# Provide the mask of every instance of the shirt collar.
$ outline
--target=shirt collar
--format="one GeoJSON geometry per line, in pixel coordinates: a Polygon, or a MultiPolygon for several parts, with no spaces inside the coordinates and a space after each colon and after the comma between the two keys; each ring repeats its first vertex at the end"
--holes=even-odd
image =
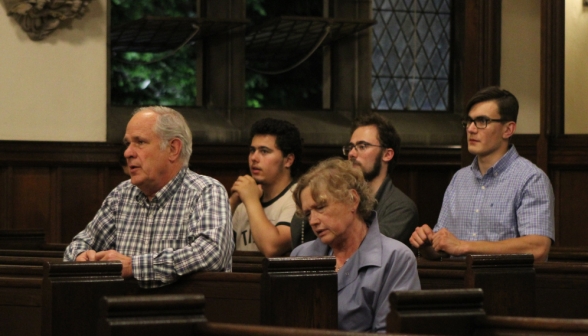
{"type": "Polygon", "coordinates": [[[356,252],[349,260],[346,265],[339,270],[338,279],[338,290],[341,290],[353,282],[359,276],[361,268],[372,266],[380,267],[382,264],[382,259],[383,255],[382,250],[382,242],[380,238],[380,231],[376,212],[373,210],[371,224],[368,224],[368,231],[364,239],[356,252]]]}
{"type": "Polygon", "coordinates": [[[381,259],[382,253],[382,248],[381,244],[379,240],[380,234],[379,226],[376,212],[372,210],[372,217],[371,224],[368,223],[368,231],[366,235],[357,252],[358,269],[367,266],[380,266],[382,263],[381,259]]]}
{"type": "MultiPolygon", "coordinates": [[[[490,176],[497,176],[505,171],[511,164],[513,162],[519,157],[519,155],[514,145],[511,144],[509,149],[493,166],[489,168],[486,174],[490,176]]],[[[479,169],[478,159],[477,155],[470,166],[470,168],[475,174],[481,178],[481,173],[479,169]]]]}
{"type": "Polygon", "coordinates": [[[148,204],[152,204],[159,207],[166,203],[174,195],[181,185],[185,176],[187,172],[187,168],[183,167],[178,174],[161,189],[153,197],[150,202],[147,197],[144,193],[140,192],[137,197],[137,201],[143,203],[148,204]]]}

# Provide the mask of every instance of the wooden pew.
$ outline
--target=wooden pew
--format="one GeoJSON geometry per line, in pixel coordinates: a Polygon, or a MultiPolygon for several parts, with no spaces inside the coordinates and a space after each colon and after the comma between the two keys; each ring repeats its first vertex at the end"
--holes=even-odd
{"type": "Polygon", "coordinates": [[[60,261],[62,258],[30,257],[14,257],[0,256],[0,335],[6,336],[19,335],[40,335],[42,326],[41,312],[42,306],[42,289],[43,263],[49,261],[60,261]]]}
{"type": "Polygon", "coordinates": [[[0,231],[0,249],[40,249],[45,243],[45,235],[43,230],[39,229],[18,230],[14,229],[5,229],[0,231]]]}
{"type": "Polygon", "coordinates": [[[43,286],[43,335],[61,335],[65,334],[94,335],[96,331],[99,299],[104,296],[121,295],[187,294],[201,293],[207,297],[207,315],[210,321],[222,322],[337,329],[337,276],[334,270],[335,261],[333,257],[318,257],[316,258],[277,258],[265,259],[263,265],[263,273],[224,273],[202,272],[182,277],[178,282],[164,287],[153,289],[141,289],[135,280],[124,280],[120,278],[121,264],[96,262],[90,263],[45,263],[43,286]]]}
{"type": "MultiPolygon", "coordinates": [[[[37,229],[30,229],[28,230],[0,230],[0,257],[21,257],[44,258],[48,260],[62,260],[64,251],[67,245],[65,244],[49,244],[45,242],[45,235],[43,230],[37,229]]],[[[0,260],[0,265],[4,263],[0,260]]],[[[43,265],[41,263],[37,265],[43,265]]]]}
{"type": "Polygon", "coordinates": [[[588,262],[588,249],[581,247],[551,247],[548,257],[548,262],[588,262]]]}
{"type": "Polygon", "coordinates": [[[422,258],[417,258],[418,271],[422,289],[444,289],[481,288],[486,294],[486,300],[484,304],[484,308],[488,314],[507,316],[535,316],[535,271],[533,267],[534,260],[532,255],[516,254],[512,255],[469,255],[464,259],[450,259],[439,261],[429,261],[422,258]]]}
{"type": "Polygon", "coordinates": [[[390,298],[391,310],[387,322],[387,332],[392,333],[448,335],[474,335],[478,336],[495,335],[588,335],[588,319],[564,319],[524,317],[490,316],[483,311],[482,304],[485,296],[480,289],[463,289],[461,290],[433,290],[396,292],[391,294],[390,298]]]}
{"type": "Polygon", "coordinates": [[[535,265],[537,279],[536,283],[537,291],[537,316],[543,317],[588,318],[588,249],[575,247],[551,247],[547,263],[535,265]]]}
{"type": "MultiPolygon", "coordinates": [[[[460,290],[434,290],[399,292],[390,295],[391,311],[388,317],[388,334],[411,334],[496,336],[517,335],[588,335],[588,320],[493,316],[486,315],[482,307],[484,293],[479,289],[462,289],[460,290]]],[[[293,328],[270,327],[208,322],[203,314],[205,297],[199,295],[161,295],[163,296],[106,297],[101,300],[98,336],[110,336],[137,335],[148,336],[166,334],[172,334],[176,336],[193,335],[252,335],[283,336],[294,335],[339,336],[368,335],[363,333],[353,333],[339,331],[293,328]]]]}
{"type": "Polygon", "coordinates": [[[112,336],[135,335],[150,336],[170,334],[175,336],[194,335],[209,336],[213,335],[276,336],[301,335],[320,336],[365,336],[374,334],[362,333],[355,333],[332,330],[274,327],[208,322],[204,315],[205,307],[205,298],[201,295],[153,295],[151,296],[142,296],[104,297],[100,303],[100,319],[98,331],[98,336],[112,336]]]}
{"type": "Polygon", "coordinates": [[[240,251],[235,251],[232,256],[232,272],[242,272],[261,273],[263,269],[262,266],[263,260],[266,258],[260,252],[240,251]]]}
{"type": "Polygon", "coordinates": [[[475,329],[475,322],[477,318],[485,316],[486,313],[483,308],[484,293],[480,288],[473,289],[455,289],[394,292],[390,294],[390,312],[387,318],[387,333],[394,333],[450,335],[472,335],[475,329]]]}
{"type": "Polygon", "coordinates": [[[422,289],[431,289],[482,288],[486,294],[485,309],[488,314],[499,316],[527,316],[569,318],[588,318],[588,262],[579,262],[583,257],[584,252],[577,249],[554,249],[557,255],[554,259],[558,260],[533,265],[531,259],[526,259],[519,262],[515,259],[508,261],[511,257],[507,255],[482,257],[474,255],[464,260],[451,259],[440,261],[429,261],[418,257],[418,268],[422,289]]]}
{"type": "Polygon", "coordinates": [[[574,318],[588,318],[588,263],[574,262],[550,262],[535,265],[536,275],[536,316],[541,317],[574,318]]]}
{"type": "Polygon", "coordinates": [[[40,229],[5,229],[0,231],[0,250],[31,250],[54,251],[59,251],[63,252],[68,244],[46,243],[44,230],[40,229]]]}

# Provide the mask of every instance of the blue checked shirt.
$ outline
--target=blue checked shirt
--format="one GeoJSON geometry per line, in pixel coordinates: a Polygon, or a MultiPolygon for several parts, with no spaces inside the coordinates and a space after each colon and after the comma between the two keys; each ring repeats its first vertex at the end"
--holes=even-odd
{"type": "Polygon", "coordinates": [[[231,271],[233,245],[230,210],[226,190],[217,180],[197,174],[184,167],[172,180],[156,193],[151,201],[135,186],[128,180],[116,187],[106,198],[97,214],[84,230],[77,234],[65,252],[64,261],[74,261],[77,255],[89,249],[100,251],[113,249],[132,258],[133,275],[139,282],[141,286],[149,288],[162,286],[176,280],[180,276],[196,271],[231,271]]]}
{"type": "Polygon", "coordinates": [[[513,145],[501,159],[482,176],[476,157],[470,166],[462,168],[454,176],[445,193],[442,207],[437,224],[434,228],[435,233],[445,227],[459,239],[469,241],[498,241],[528,235],[539,235],[546,236],[554,240],[554,197],[550,181],[544,172],[528,160],[519,156],[513,145]]]}

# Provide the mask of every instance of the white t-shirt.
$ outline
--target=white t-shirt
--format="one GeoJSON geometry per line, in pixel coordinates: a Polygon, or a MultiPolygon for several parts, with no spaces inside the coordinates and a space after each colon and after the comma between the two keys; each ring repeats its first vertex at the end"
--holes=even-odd
{"type": "MultiPolygon", "coordinates": [[[[296,210],[296,206],[292,195],[292,191],[296,186],[296,184],[291,184],[275,198],[265,203],[261,202],[265,214],[269,221],[276,226],[281,225],[285,225],[289,226],[293,216],[296,210]]],[[[260,251],[253,240],[248,216],[245,205],[242,203],[236,208],[232,219],[233,231],[235,239],[236,250],[241,251],[260,251]]]]}

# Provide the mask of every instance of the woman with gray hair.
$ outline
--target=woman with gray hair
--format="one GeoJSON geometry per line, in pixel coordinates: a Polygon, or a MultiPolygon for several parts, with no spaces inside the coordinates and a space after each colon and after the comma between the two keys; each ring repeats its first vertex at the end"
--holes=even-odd
{"type": "Polygon", "coordinates": [[[322,256],[331,255],[336,257],[336,270],[338,274],[338,318],[339,328],[343,330],[385,332],[386,326],[386,317],[390,309],[388,301],[389,294],[393,291],[406,290],[419,290],[420,286],[414,254],[402,243],[382,235],[379,230],[376,213],[373,209],[376,201],[371,194],[360,170],[354,167],[350,161],[334,158],[319,163],[301,178],[293,194],[299,215],[304,216],[318,238],[299,246],[291,252],[291,256],[322,256]]]}

